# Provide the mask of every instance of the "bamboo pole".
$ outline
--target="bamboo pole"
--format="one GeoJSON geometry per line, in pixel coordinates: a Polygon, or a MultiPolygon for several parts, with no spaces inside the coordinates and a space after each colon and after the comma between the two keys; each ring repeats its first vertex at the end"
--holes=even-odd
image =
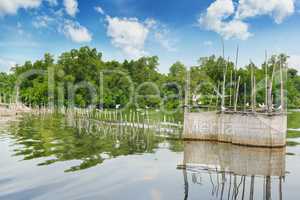
{"type": "Polygon", "coordinates": [[[273,102],[272,94],[273,82],[274,77],[276,66],[276,62],[273,67],[271,79],[269,82],[269,86],[268,99],[268,111],[269,113],[273,111],[272,108],[273,110],[273,104],[272,106],[273,102]]]}
{"type": "Polygon", "coordinates": [[[230,100],[229,104],[231,108],[232,106],[232,81],[233,83],[232,77],[233,79],[232,74],[232,69],[230,72],[230,100]]]}
{"type": "Polygon", "coordinates": [[[251,67],[250,71],[251,69],[251,104],[252,112],[254,112],[254,104],[253,91],[253,87],[254,83],[253,85],[254,80],[253,82],[254,77],[252,76],[254,76],[253,73],[252,63],[250,63],[250,69],[251,67]]]}
{"type": "Polygon", "coordinates": [[[235,90],[237,82],[237,68],[238,64],[239,52],[239,45],[237,45],[235,60],[234,71],[233,86],[234,90],[233,91],[233,104],[234,102],[235,97],[236,93],[235,95],[235,90]]]}
{"type": "Polygon", "coordinates": [[[254,91],[253,96],[254,100],[253,98],[254,102],[254,112],[256,112],[256,104],[257,106],[256,97],[256,92],[257,94],[256,87],[256,77],[254,74],[254,84],[253,82],[254,86],[253,84],[254,88],[254,91]]]}
{"type": "Polygon", "coordinates": [[[284,85],[283,78],[282,61],[280,57],[280,82],[281,88],[280,92],[281,100],[280,98],[281,102],[281,112],[284,113],[285,111],[285,104],[284,100],[285,102],[284,95],[284,85]]]}
{"type": "Polygon", "coordinates": [[[267,51],[265,53],[265,105],[267,108],[268,100],[268,70],[267,51]]]}
{"type": "Polygon", "coordinates": [[[240,77],[239,75],[237,85],[235,99],[234,110],[236,113],[237,109],[237,105],[239,93],[239,87],[240,81],[240,77]]]}
{"type": "Polygon", "coordinates": [[[217,96],[216,103],[215,107],[217,108],[218,106],[219,92],[219,88],[220,86],[218,82],[217,91],[217,96]]]}
{"type": "Polygon", "coordinates": [[[185,96],[185,110],[184,108],[185,113],[188,113],[189,111],[189,101],[190,85],[190,72],[188,68],[186,71],[186,81],[185,96]]]}
{"type": "Polygon", "coordinates": [[[225,105],[225,91],[226,81],[226,77],[228,64],[227,62],[225,69],[223,73],[223,82],[222,91],[222,95],[221,110],[222,112],[226,110],[225,105]]]}
{"type": "Polygon", "coordinates": [[[245,81],[244,86],[244,112],[246,112],[247,107],[246,103],[247,105],[247,84],[245,81]]]}

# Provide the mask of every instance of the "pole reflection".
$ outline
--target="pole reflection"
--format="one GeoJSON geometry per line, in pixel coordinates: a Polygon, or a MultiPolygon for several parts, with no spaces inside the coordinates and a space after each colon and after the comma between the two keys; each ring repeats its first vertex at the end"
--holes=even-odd
{"type": "Polygon", "coordinates": [[[274,149],[266,148],[247,147],[221,143],[216,143],[200,141],[185,141],[184,146],[184,152],[183,165],[179,165],[178,168],[183,170],[184,184],[185,191],[184,196],[185,200],[189,199],[192,193],[196,193],[202,187],[211,187],[210,195],[211,199],[243,199],[266,199],[264,200],[278,199],[282,200],[282,192],[283,188],[282,184],[285,178],[285,148],[278,148],[274,149]]]}

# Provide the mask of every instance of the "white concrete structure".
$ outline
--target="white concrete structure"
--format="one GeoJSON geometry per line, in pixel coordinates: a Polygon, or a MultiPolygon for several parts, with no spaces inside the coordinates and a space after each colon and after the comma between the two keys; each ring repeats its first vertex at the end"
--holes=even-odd
{"type": "Polygon", "coordinates": [[[249,146],[268,147],[282,147],[286,145],[287,121],[287,115],[283,114],[278,114],[272,113],[270,116],[266,113],[232,113],[204,112],[194,113],[186,112],[184,118],[184,133],[183,135],[184,139],[201,140],[217,141],[249,146]]]}

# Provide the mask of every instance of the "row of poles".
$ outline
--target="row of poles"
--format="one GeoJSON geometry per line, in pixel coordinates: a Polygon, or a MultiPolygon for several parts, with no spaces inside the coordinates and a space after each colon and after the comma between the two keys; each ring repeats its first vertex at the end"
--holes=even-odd
{"type": "MultiPolygon", "coordinates": [[[[229,107],[232,107],[233,102],[233,111],[236,112],[238,111],[238,102],[240,90],[240,86],[241,78],[239,75],[237,78],[237,71],[239,52],[239,47],[237,47],[236,55],[236,59],[234,67],[234,74],[230,70],[230,84],[229,95],[230,99],[229,102],[229,107]],[[234,89],[232,90],[232,85],[234,89]]],[[[266,113],[270,113],[274,112],[273,101],[273,83],[275,74],[276,66],[273,66],[271,78],[269,79],[268,65],[268,61],[267,52],[265,54],[265,65],[264,63],[265,71],[265,95],[264,110],[266,113]]],[[[252,61],[250,59],[251,75],[251,112],[257,112],[257,96],[256,98],[257,90],[256,86],[257,84],[254,66],[252,61]]],[[[284,85],[283,68],[282,63],[280,58],[279,70],[280,72],[280,105],[279,109],[281,113],[284,113],[286,107],[285,102],[284,85]]],[[[229,62],[229,58],[226,66],[225,65],[223,73],[223,79],[221,97],[221,111],[224,112],[227,110],[225,102],[226,92],[226,81],[229,62]]],[[[185,111],[188,112],[190,107],[189,105],[190,87],[190,79],[191,79],[189,70],[187,70],[186,79],[186,83],[185,92],[186,90],[185,99],[185,111]]],[[[244,108],[243,112],[247,112],[247,85],[248,84],[244,83],[244,108]]],[[[220,86],[218,83],[217,90],[217,94],[216,107],[218,106],[218,102],[220,86]]],[[[224,43],[222,43],[223,47],[223,60],[225,59],[224,50],[224,43]]],[[[211,98],[210,105],[212,101],[211,98]]]]}

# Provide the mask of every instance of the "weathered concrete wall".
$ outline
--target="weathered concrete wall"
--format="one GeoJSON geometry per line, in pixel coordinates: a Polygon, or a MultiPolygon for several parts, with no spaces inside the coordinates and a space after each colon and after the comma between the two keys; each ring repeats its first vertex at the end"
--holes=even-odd
{"type": "Polygon", "coordinates": [[[199,113],[185,113],[184,122],[184,138],[187,139],[208,140],[224,142],[229,142],[234,144],[269,147],[281,147],[286,145],[287,119],[287,115],[275,115],[269,116],[265,114],[256,113],[254,114],[248,114],[207,112],[201,112],[199,113]]]}
{"type": "Polygon", "coordinates": [[[186,141],[184,145],[184,165],[199,166],[210,168],[214,170],[217,169],[221,171],[231,172],[237,175],[256,176],[285,176],[285,158],[286,148],[277,148],[273,149],[269,148],[247,147],[240,146],[222,143],[218,143],[202,141],[200,142],[190,141],[186,141]]]}

